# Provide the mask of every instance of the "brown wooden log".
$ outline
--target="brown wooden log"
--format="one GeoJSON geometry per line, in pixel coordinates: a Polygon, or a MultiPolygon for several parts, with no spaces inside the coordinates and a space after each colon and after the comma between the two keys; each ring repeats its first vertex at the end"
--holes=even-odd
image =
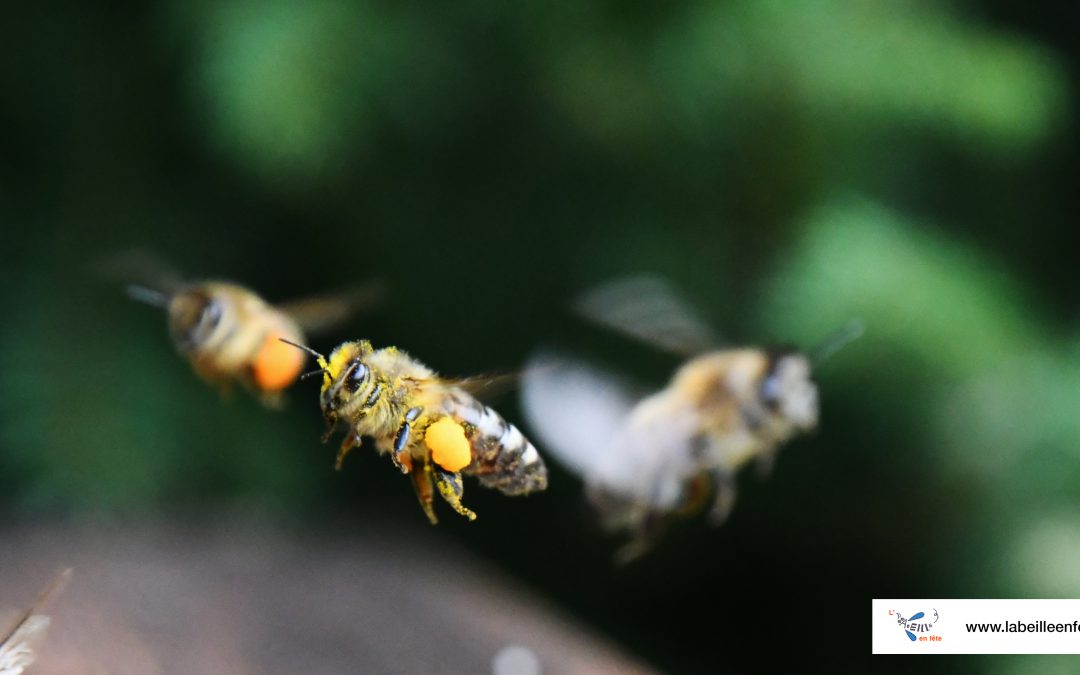
{"type": "Polygon", "coordinates": [[[145,524],[51,524],[0,528],[0,608],[19,610],[64,567],[75,568],[70,585],[44,609],[53,621],[32,674],[265,673],[492,673],[497,654],[513,644],[525,648],[503,654],[503,662],[528,664],[530,652],[544,673],[651,673],[593,631],[475,556],[435,528],[290,530],[267,526],[263,520],[240,519],[214,525],[145,524]]]}

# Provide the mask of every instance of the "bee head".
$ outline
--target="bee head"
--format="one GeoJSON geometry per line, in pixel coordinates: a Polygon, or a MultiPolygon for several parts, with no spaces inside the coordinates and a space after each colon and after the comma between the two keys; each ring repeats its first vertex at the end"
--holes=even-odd
{"type": "Polygon", "coordinates": [[[319,356],[319,362],[323,375],[323,382],[320,395],[320,402],[325,415],[336,416],[338,412],[345,408],[362,410],[370,406],[364,404],[370,399],[376,398],[378,385],[366,360],[375,351],[368,340],[342,343],[332,351],[328,360],[319,356]]]}
{"type": "Polygon", "coordinates": [[[798,428],[805,431],[816,427],[818,418],[818,395],[816,385],[811,378],[811,367],[809,359],[801,353],[791,350],[779,350],[769,354],[768,366],[760,385],[760,393],[762,400],[769,409],[788,420],[798,428]]]}
{"type": "Polygon", "coordinates": [[[193,352],[211,344],[227,331],[223,324],[223,319],[228,311],[226,298],[202,288],[195,288],[172,295],[168,302],[169,329],[175,343],[183,352],[193,352]]]}

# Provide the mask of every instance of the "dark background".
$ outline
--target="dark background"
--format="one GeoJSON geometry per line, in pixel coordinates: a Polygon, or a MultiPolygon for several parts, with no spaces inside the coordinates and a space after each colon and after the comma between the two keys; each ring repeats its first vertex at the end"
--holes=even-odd
{"type": "MultiPolygon", "coordinates": [[[[0,513],[8,523],[155,517],[205,522],[237,509],[277,523],[423,521],[411,490],[385,459],[357,452],[342,473],[332,472],[333,446],[321,446],[315,383],[300,384],[284,413],[268,413],[244,395],[223,403],[173,352],[160,315],[125,298],[118,283],[94,274],[95,262],[120,251],[150,248],[192,278],[226,277],[278,301],[376,278],[387,282],[387,302],[314,347],[358,337],[401,346],[447,375],[515,369],[542,344],[570,346],[657,387],[678,362],[573,322],[564,305],[581,290],[620,275],[650,273],[669,278],[733,343],[813,343],[855,315],[865,319],[868,333],[821,371],[823,428],[786,448],[767,482],[746,474],[733,518],[718,530],[696,520],[680,525],[656,554],[622,571],[610,566],[611,543],[591,523],[575,479],[554,465],[547,494],[516,500],[470,486],[467,502],[481,517],[472,525],[443,512],[442,530],[664,671],[788,671],[812,662],[839,669],[869,666],[868,607],[874,597],[1080,597],[1080,341],[1077,330],[1075,32],[1062,6],[983,2],[733,2],[424,3],[236,1],[25,6],[9,10],[0,30],[0,274],[0,513]]],[[[1059,659],[968,657],[963,669],[1008,673],[1070,665],[1059,659]]],[[[525,426],[512,395],[496,403],[507,417],[525,426]]],[[[875,658],[875,671],[902,665],[875,658]]]]}

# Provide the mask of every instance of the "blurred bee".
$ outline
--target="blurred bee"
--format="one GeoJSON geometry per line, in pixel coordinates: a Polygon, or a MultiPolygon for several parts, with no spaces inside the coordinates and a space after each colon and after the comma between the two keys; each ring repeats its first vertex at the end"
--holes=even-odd
{"type": "Polygon", "coordinates": [[[36,660],[36,645],[44,640],[45,633],[50,623],[49,617],[37,613],[42,608],[49,598],[60,590],[70,578],[72,570],[68,569],[59,575],[45,590],[40,593],[32,605],[4,632],[0,634],[0,675],[20,675],[36,660]]]}
{"type": "Polygon", "coordinates": [[[538,355],[525,370],[523,405],[531,426],[558,460],[585,480],[587,495],[607,529],[628,532],[631,540],[616,555],[624,563],[646,552],[672,518],[695,514],[711,500],[710,520],[718,525],[728,517],[736,498],[736,473],[753,460],[764,474],[770,469],[781,446],[796,435],[814,430],[818,422],[818,390],[811,377],[812,365],[862,333],[861,325],[852,324],[811,356],[789,348],[770,349],[752,348],[715,349],[719,340],[663,282],[653,279],[636,279],[613,283],[585,296],[575,308],[587,318],[673,352],[694,355],[678,369],[666,387],[647,396],[638,395],[616,377],[564,356],[538,355]]]}
{"type": "MultiPolygon", "coordinates": [[[[252,393],[267,407],[279,408],[284,401],[283,391],[297,381],[304,368],[306,356],[282,343],[279,338],[304,343],[306,333],[325,331],[339,324],[356,312],[375,303],[382,291],[377,282],[357,287],[339,293],[272,305],[250,289],[234,283],[222,281],[183,282],[175,275],[157,271],[155,285],[128,285],[128,295],[134,299],[163,309],[167,312],[169,332],[178,351],[187,359],[201,378],[227,392],[236,381],[252,393]]],[[[164,269],[159,262],[145,262],[141,256],[138,260],[142,268],[164,269]]],[[[135,266],[124,258],[125,268],[135,266]]]]}
{"type": "Polygon", "coordinates": [[[427,366],[394,347],[375,349],[368,340],[342,343],[327,358],[304,345],[288,342],[316,356],[323,379],[319,401],[328,427],[324,443],[340,424],[347,430],[335,463],[339,470],[346,456],[365,436],[373,438],[379,454],[388,454],[399,471],[410,475],[421,507],[433,525],[437,522],[433,504],[435,490],[459,514],[473,521],[477,515],[462,504],[463,475],[474,476],[483,486],[496,489],[508,495],[523,495],[547,488],[547,470],[538,452],[519,430],[473,396],[473,392],[491,385],[491,377],[456,380],[441,378],[427,366]]]}

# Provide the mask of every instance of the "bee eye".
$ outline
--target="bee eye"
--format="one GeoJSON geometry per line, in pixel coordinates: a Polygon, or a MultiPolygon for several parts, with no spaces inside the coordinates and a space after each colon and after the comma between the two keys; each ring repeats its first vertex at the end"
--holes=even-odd
{"type": "Polygon", "coordinates": [[[222,303],[212,300],[205,305],[200,314],[198,324],[204,331],[210,331],[216,328],[222,317],[223,310],[221,304],[222,303]]]}
{"type": "Polygon", "coordinates": [[[369,369],[363,362],[355,362],[348,375],[345,384],[346,391],[354,394],[367,379],[369,375],[369,369]]]}
{"type": "Polygon", "coordinates": [[[214,336],[224,316],[224,307],[221,302],[202,295],[191,293],[180,297],[175,302],[176,306],[170,309],[170,329],[176,342],[185,351],[200,349],[214,336]]]}
{"type": "Polygon", "coordinates": [[[782,392],[779,378],[775,375],[771,375],[762,381],[760,392],[763,402],[771,408],[776,409],[779,405],[782,392]]]}

